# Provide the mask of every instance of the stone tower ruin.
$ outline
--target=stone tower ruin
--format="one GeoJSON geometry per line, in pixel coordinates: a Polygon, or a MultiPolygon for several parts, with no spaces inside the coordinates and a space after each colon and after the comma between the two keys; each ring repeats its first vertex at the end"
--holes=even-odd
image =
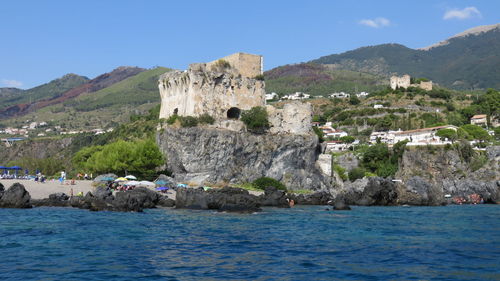
{"type": "Polygon", "coordinates": [[[161,101],[160,118],[167,118],[175,114],[182,116],[198,116],[206,113],[217,119],[231,118],[238,119],[242,110],[250,110],[253,106],[265,106],[265,84],[260,77],[263,73],[263,56],[243,53],[238,53],[207,63],[199,63],[191,64],[188,70],[168,72],[159,77],[159,86],[161,101]]]}

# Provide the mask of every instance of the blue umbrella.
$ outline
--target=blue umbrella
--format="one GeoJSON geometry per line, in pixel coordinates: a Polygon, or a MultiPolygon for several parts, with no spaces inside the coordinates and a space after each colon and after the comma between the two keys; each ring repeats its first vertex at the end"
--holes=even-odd
{"type": "Polygon", "coordinates": [[[156,182],[155,180],[155,184],[160,185],[164,185],[168,183],[166,180],[157,180],[156,182]]]}
{"type": "Polygon", "coordinates": [[[10,167],[9,169],[16,170],[22,170],[22,168],[18,166],[12,166],[14,167],[10,167]]]}
{"type": "Polygon", "coordinates": [[[157,191],[162,191],[167,190],[170,188],[163,186],[159,187],[156,188],[157,191]]]}

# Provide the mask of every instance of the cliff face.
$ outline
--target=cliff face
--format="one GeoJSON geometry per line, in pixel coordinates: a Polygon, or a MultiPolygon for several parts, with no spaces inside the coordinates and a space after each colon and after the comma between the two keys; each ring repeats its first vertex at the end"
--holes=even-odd
{"type": "Polygon", "coordinates": [[[258,135],[250,133],[208,128],[167,128],[157,133],[157,143],[167,159],[167,165],[177,180],[199,184],[208,183],[228,183],[249,182],[264,176],[275,178],[283,182],[291,189],[297,189],[324,190],[329,189],[329,180],[320,172],[315,163],[319,153],[317,136],[313,135],[258,135]]]}
{"type": "Polygon", "coordinates": [[[468,160],[464,160],[456,150],[440,148],[430,151],[422,151],[426,148],[413,149],[407,150],[403,155],[396,178],[401,179],[406,187],[408,198],[412,200],[411,196],[417,196],[422,203],[435,204],[439,203],[446,193],[454,196],[467,198],[470,195],[476,193],[486,200],[499,202],[500,198],[500,170],[499,166],[500,154],[500,146],[487,147],[485,155],[480,156],[477,151],[475,156],[468,160]]]}

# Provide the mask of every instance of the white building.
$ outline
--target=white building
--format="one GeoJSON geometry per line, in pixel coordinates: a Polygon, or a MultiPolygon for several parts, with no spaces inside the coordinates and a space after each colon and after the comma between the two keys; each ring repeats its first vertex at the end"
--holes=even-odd
{"type": "Polygon", "coordinates": [[[331,127],[331,122],[328,123],[326,125],[319,127],[322,131],[323,133],[326,137],[338,138],[349,135],[344,131],[342,130],[338,130],[331,127]]]}
{"type": "Polygon", "coordinates": [[[269,94],[266,93],[265,96],[266,101],[274,100],[279,98],[278,94],[274,92],[273,92],[269,94]]]}
{"type": "Polygon", "coordinates": [[[487,125],[487,115],[483,114],[479,115],[474,115],[470,120],[470,124],[481,126],[483,125],[487,125]]]}
{"type": "Polygon", "coordinates": [[[370,94],[366,92],[361,92],[355,95],[359,98],[364,98],[368,96],[370,94]]]}
{"type": "Polygon", "coordinates": [[[384,106],[380,104],[374,104],[373,108],[376,109],[384,108],[384,106]]]}
{"type": "Polygon", "coordinates": [[[334,93],[333,93],[329,95],[332,98],[349,98],[350,96],[350,94],[344,92],[336,93],[338,92],[334,93]]]}
{"type": "Polygon", "coordinates": [[[296,93],[283,96],[281,99],[284,100],[294,100],[309,99],[311,95],[300,92],[296,92],[296,93]]]}
{"type": "Polygon", "coordinates": [[[450,129],[457,130],[458,128],[452,125],[444,125],[446,126],[441,126],[411,130],[406,131],[402,131],[374,132],[370,135],[370,143],[375,144],[379,138],[381,143],[385,143],[391,146],[401,141],[408,141],[407,146],[432,145],[442,145],[447,144],[452,142],[446,140],[442,141],[440,137],[436,136],[437,131],[441,129],[450,129]]]}
{"type": "Polygon", "coordinates": [[[390,79],[390,87],[394,90],[399,87],[399,88],[403,88],[405,89],[409,87],[411,83],[410,82],[410,76],[407,74],[404,75],[400,77],[396,76],[392,76],[390,79]]]}

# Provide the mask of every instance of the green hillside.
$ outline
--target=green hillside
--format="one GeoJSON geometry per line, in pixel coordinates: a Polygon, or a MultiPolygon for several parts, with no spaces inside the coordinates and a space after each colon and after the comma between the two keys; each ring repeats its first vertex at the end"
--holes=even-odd
{"type": "Polygon", "coordinates": [[[343,53],[325,56],[311,62],[330,65],[336,69],[358,71],[387,76],[396,73],[400,75],[407,74],[416,77],[426,77],[443,86],[459,89],[478,89],[493,88],[500,89],[500,55],[500,26],[485,32],[459,36],[447,40],[447,44],[431,48],[427,50],[419,49],[420,50],[411,49],[399,44],[386,44],[361,48],[343,53]]]}
{"type": "Polygon", "coordinates": [[[160,98],[157,82],[160,75],[170,70],[170,69],[162,67],[157,68],[145,71],[121,81],[101,90],[90,93],[85,93],[75,98],[66,101],[62,104],[48,106],[20,117],[13,118],[3,121],[4,125],[21,126],[27,120],[46,121],[52,126],[60,126],[67,130],[85,130],[114,127],[121,123],[128,122],[131,115],[145,113],[154,106],[159,104],[160,98]]]}
{"type": "Polygon", "coordinates": [[[148,103],[158,103],[160,99],[158,87],[158,76],[171,70],[163,67],[159,67],[157,68],[142,72],[134,76],[117,83],[111,86],[90,94],[84,94],[72,100],[66,101],[64,104],[65,107],[73,107],[76,111],[83,112],[87,112],[104,108],[115,108],[127,105],[128,106],[135,106],[148,103]]]}
{"type": "Polygon", "coordinates": [[[389,83],[388,80],[372,74],[357,72],[346,70],[337,70],[325,65],[308,63],[288,65],[275,68],[265,73],[266,89],[266,93],[275,92],[282,95],[299,91],[314,95],[327,95],[334,92],[344,91],[347,92],[373,91],[386,87],[382,85],[389,83]]]}
{"type": "Polygon", "coordinates": [[[16,92],[12,95],[0,96],[0,110],[4,109],[10,106],[15,104],[30,103],[30,101],[38,101],[44,99],[48,99],[57,97],[61,95],[65,92],[73,88],[83,84],[90,80],[86,77],[73,74],[68,74],[60,78],[53,80],[48,83],[20,92],[16,92]]]}

